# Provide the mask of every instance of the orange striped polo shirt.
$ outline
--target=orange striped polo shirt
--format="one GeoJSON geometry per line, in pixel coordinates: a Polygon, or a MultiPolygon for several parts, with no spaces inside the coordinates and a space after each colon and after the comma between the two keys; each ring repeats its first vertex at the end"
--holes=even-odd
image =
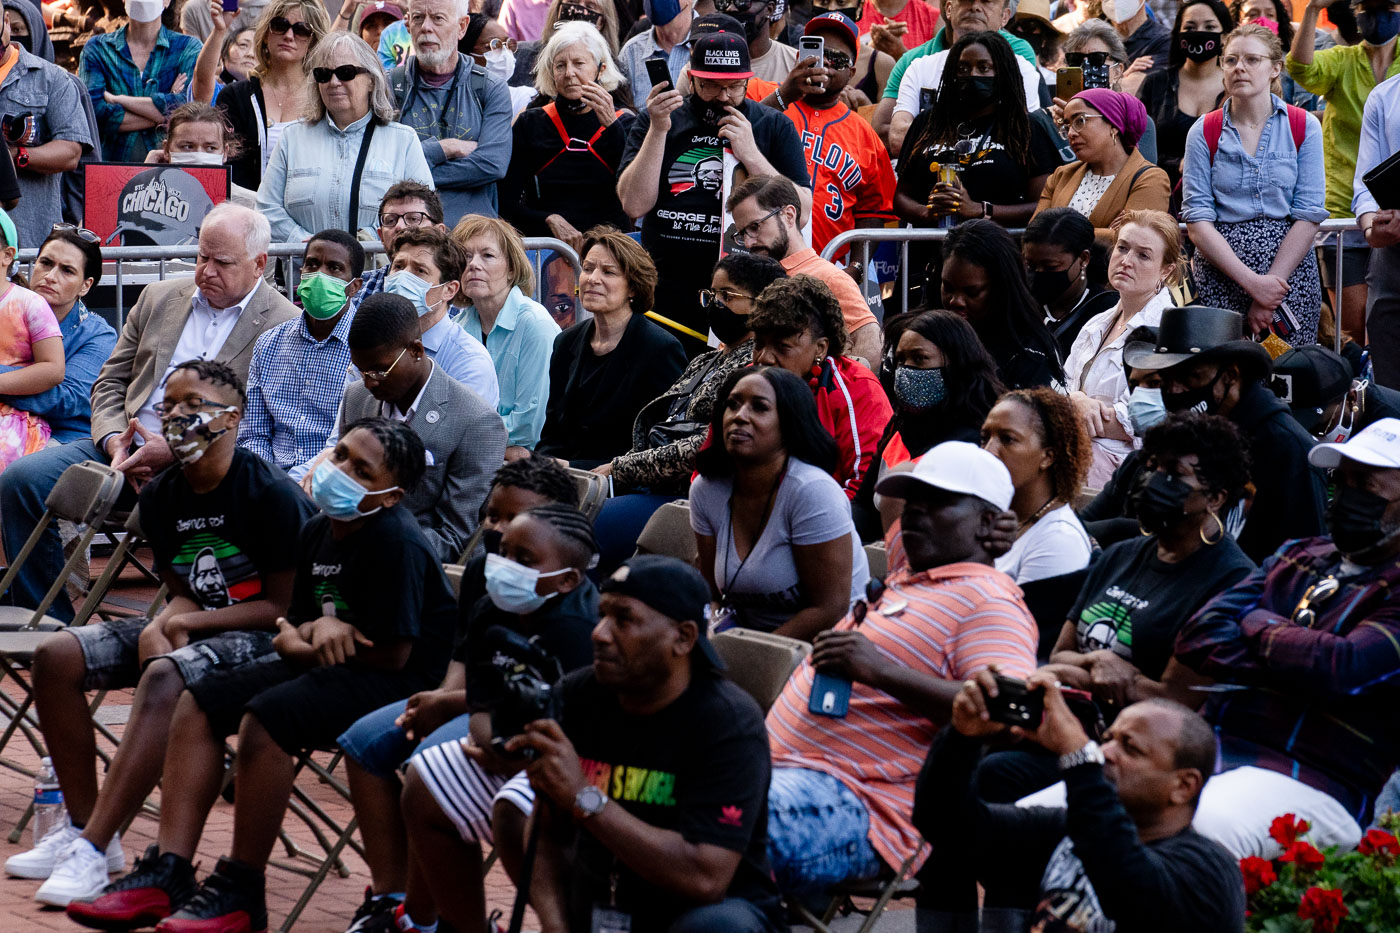
{"type": "MultiPolygon", "coordinates": [[[[809,768],[837,778],[862,800],[870,816],[870,842],[887,865],[898,867],[922,842],[911,822],[916,779],[938,727],[888,694],[864,684],[855,683],[845,718],[829,718],[808,712],[815,668],[806,659],[791,677],[766,718],[774,767],[809,768]]],[[[1037,627],[1022,598],[1021,591],[1008,575],[988,565],[964,562],[915,573],[906,569],[892,574],[879,602],[867,615],[859,630],[889,661],[943,679],[960,681],[995,662],[1008,676],[1025,677],[1036,668],[1037,627]]],[[[836,626],[837,631],[855,627],[849,615],[836,626]]]]}

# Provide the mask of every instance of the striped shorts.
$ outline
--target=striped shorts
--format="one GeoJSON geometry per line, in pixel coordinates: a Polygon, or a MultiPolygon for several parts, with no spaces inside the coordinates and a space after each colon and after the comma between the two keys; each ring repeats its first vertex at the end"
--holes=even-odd
{"type": "Polygon", "coordinates": [[[532,811],[534,794],[523,771],[511,777],[489,774],[464,753],[460,739],[419,750],[411,757],[407,766],[414,770],[441,810],[452,822],[465,842],[492,843],[490,823],[492,808],[497,800],[506,800],[527,815],[532,811]]]}

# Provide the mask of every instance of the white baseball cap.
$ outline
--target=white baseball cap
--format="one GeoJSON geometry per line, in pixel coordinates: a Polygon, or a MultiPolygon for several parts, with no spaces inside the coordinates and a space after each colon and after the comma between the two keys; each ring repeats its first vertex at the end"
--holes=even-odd
{"type": "Polygon", "coordinates": [[[1400,468],[1400,418],[1384,418],[1373,423],[1343,443],[1320,443],[1310,449],[1308,459],[1310,464],[1316,467],[1331,469],[1337,467],[1343,458],[1368,466],[1383,468],[1400,468]]]}
{"type": "Polygon", "coordinates": [[[993,454],[971,443],[959,441],[948,441],[933,447],[916,462],[913,470],[886,475],[878,483],[875,491],[882,495],[905,498],[918,492],[922,486],[978,497],[1003,511],[1009,508],[1014,494],[1012,479],[1005,465],[993,454]]]}

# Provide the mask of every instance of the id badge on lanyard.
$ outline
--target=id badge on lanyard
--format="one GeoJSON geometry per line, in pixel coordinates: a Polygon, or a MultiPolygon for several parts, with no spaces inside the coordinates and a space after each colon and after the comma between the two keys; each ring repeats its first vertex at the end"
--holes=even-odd
{"type": "Polygon", "coordinates": [[[591,924],[591,933],[631,933],[632,925],[631,915],[618,908],[616,895],[619,878],[619,873],[615,870],[610,877],[610,898],[608,907],[595,906],[592,913],[591,924]]]}

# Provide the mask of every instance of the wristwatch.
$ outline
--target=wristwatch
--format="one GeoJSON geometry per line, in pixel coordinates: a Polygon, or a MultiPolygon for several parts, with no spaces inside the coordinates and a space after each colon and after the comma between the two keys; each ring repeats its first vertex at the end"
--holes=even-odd
{"type": "Polygon", "coordinates": [[[26,168],[30,161],[29,153],[27,148],[19,145],[15,159],[15,165],[19,168],[26,168]]]}
{"type": "Polygon", "coordinates": [[[1060,756],[1058,760],[1058,766],[1061,771],[1067,770],[1082,764],[1091,763],[1103,765],[1105,760],[1100,747],[1096,741],[1089,740],[1081,748],[1076,751],[1060,756]]]}
{"type": "Polygon", "coordinates": [[[607,797],[597,786],[587,785],[576,793],[573,810],[576,819],[584,820],[596,815],[604,808],[608,801],[607,797]]]}

